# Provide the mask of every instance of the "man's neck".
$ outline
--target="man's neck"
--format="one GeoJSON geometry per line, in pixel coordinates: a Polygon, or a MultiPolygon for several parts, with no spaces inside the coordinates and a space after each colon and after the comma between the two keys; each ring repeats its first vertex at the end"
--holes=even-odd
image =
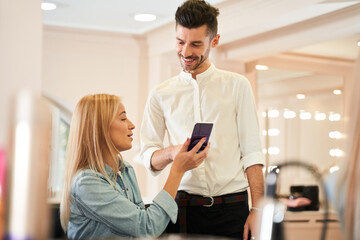
{"type": "Polygon", "coordinates": [[[192,74],[192,78],[195,80],[196,80],[196,76],[204,72],[209,69],[209,68],[211,65],[210,61],[209,63],[199,69],[197,69],[198,71],[188,72],[192,74]]]}

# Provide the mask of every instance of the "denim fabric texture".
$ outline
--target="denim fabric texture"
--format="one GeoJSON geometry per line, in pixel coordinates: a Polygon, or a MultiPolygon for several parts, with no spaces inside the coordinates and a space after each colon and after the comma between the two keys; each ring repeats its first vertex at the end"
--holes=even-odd
{"type": "MultiPolygon", "coordinates": [[[[150,205],[146,210],[140,193],[134,169],[129,163],[124,162],[122,169],[119,172],[115,183],[111,184],[106,180],[105,176],[98,172],[88,169],[79,171],[74,177],[72,181],[70,207],[71,214],[67,234],[68,238],[73,239],[90,239],[120,237],[142,237],[146,236],[157,237],[163,232],[170,220],[175,223],[177,218],[178,208],[175,201],[164,189],[158,194],[150,205]]],[[[105,166],[109,179],[113,179],[112,169],[107,165],[105,166]]]]}

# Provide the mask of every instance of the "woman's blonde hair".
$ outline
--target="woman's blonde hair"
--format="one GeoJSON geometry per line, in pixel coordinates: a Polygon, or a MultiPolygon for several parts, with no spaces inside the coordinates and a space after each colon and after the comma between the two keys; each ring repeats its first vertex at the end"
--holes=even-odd
{"type": "MultiPolygon", "coordinates": [[[[73,114],[71,122],[67,147],[67,151],[65,173],[63,194],[60,209],[60,217],[62,228],[67,232],[68,223],[70,216],[70,202],[71,200],[70,191],[72,179],[78,170],[85,169],[90,169],[101,173],[108,178],[104,167],[105,155],[110,153],[111,159],[105,159],[112,162],[110,164],[113,170],[114,176],[113,182],[117,174],[117,169],[119,168],[118,151],[111,140],[109,131],[110,125],[117,113],[121,100],[118,96],[105,94],[96,94],[94,95],[88,95],[82,98],[78,103],[73,114]]],[[[107,180],[111,183],[113,181],[107,180]]]]}

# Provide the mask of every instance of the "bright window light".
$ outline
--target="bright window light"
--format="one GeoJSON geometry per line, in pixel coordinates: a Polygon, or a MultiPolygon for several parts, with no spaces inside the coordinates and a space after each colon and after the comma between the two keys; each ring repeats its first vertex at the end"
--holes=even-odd
{"type": "Polygon", "coordinates": [[[326,118],[326,114],[324,113],[316,112],[314,117],[315,119],[315,120],[319,121],[327,119],[326,118]]]}
{"type": "Polygon", "coordinates": [[[339,89],[336,89],[332,92],[336,95],[341,95],[342,93],[343,92],[339,89]]]}
{"type": "Polygon", "coordinates": [[[297,94],[296,97],[298,99],[304,99],[307,97],[303,94],[297,94]]]}
{"type": "Polygon", "coordinates": [[[48,3],[44,2],[40,4],[42,5],[41,6],[42,10],[49,11],[47,10],[52,10],[56,9],[57,5],[56,7],[56,4],[52,3],[48,3]]]}
{"type": "Polygon", "coordinates": [[[360,41],[358,41],[357,44],[360,48],[360,41]]]}
{"type": "Polygon", "coordinates": [[[268,114],[264,111],[263,113],[262,111],[262,116],[265,118],[267,115],[268,114]]]}
{"type": "Polygon", "coordinates": [[[268,117],[271,118],[275,118],[279,116],[279,111],[275,109],[271,110],[269,110],[268,113],[268,117]]]}
{"type": "Polygon", "coordinates": [[[338,139],[342,137],[342,134],[338,131],[333,131],[329,132],[329,137],[332,139],[338,139]]]}
{"type": "Polygon", "coordinates": [[[267,149],[265,148],[263,148],[262,151],[263,154],[266,154],[267,153],[267,149]]]}
{"type": "Polygon", "coordinates": [[[283,114],[283,117],[286,119],[291,119],[296,117],[296,113],[293,111],[289,110],[285,110],[283,114]]]}
{"type": "Polygon", "coordinates": [[[273,129],[269,129],[268,132],[269,136],[278,136],[280,132],[279,129],[275,128],[271,128],[273,129]]]}
{"type": "Polygon", "coordinates": [[[301,120],[307,120],[311,119],[312,116],[311,113],[307,112],[301,112],[299,116],[301,120]]]}
{"type": "Polygon", "coordinates": [[[266,136],[267,135],[267,131],[265,130],[263,130],[262,133],[263,136],[266,136]]]}
{"type": "Polygon", "coordinates": [[[156,20],[156,15],[152,14],[138,14],[134,15],[134,18],[136,21],[147,22],[156,20]]]}
{"type": "Polygon", "coordinates": [[[330,113],[329,116],[329,120],[332,121],[339,121],[341,119],[341,115],[337,113],[330,113]]]}
{"type": "Polygon", "coordinates": [[[264,65],[256,65],[255,69],[256,68],[258,70],[268,70],[268,66],[264,65]]]}
{"type": "Polygon", "coordinates": [[[330,149],[329,154],[331,155],[329,156],[336,157],[340,157],[344,155],[344,153],[341,149],[335,148],[337,149],[330,149]]]}
{"type": "Polygon", "coordinates": [[[281,150],[277,147],[269,147],[268,150],[268,154],[271,155],[278,155],[280,151],[281,150]]]}

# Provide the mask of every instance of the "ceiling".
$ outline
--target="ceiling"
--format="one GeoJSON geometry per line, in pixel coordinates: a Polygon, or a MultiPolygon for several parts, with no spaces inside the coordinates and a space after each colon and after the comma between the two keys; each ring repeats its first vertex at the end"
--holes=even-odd
{"type": "MultiPolygon", "coordinates": [[[[149,31],[171,22],[174,18],[174,14],[177,8],[184,0],[122,0],[44,0],[44,2],[54,3],[58,6],[55,10],[47,11],[43,11],[43,23],[46,25],[99,30],[132,34],[143,34],[149,31]],[[157,20],[150,22],[139,22],[134,20],[133,16],[138,13],[151,13],[157,15],[157,20]]],[[[346,38],[310,46],[294,50],[294,52],[299,53],[327,56],[342,58],[357,59],[357,49],[356,42],[360,40],[360,32],[358,34],[346,37],[346,38]]],[[[285,22],[298,21],[306,17],[319,15],[331,10],[338,4],[349,5],[360,2],[359,0],[336,0],[321,1],[322,5],[314,4],[302,9],[297,9],[281,16],[276,16],[277,21],[285,22]],[[329,6],[326,9],[324,2],[329,6]]],[[[210,4],[217,5],[220,3],[229,2],[232,0],[207,0],[210,4]]],[[[256,7],[260,8],[266,2],[257,0],[256,7]]]]}
{"type": "MultiPolygon", "coordinates": [[[[47,25],[60,26],[99,30],[135,34],[141,34],[171,22],[174,18],[174,15],[177,8],[185,0],[75,0],[45,0],[43,2],[54,3],[58,6],[55,10],[47,11],[43,11],[43,22],[47,25]],[[134,20],[133,16],[139,13],[155,14],[158,18],[154,21],[150,22],[138,22],[134,20]]],[[[207,0],[211,4],[217,4],[227,0],[207,0]]]]}
{"type": "MultiPolygon", "coordinates": [[[[50,11],[43,11],[43,22],[45,25],[66,27],[98,30],[131,34],[144,34],[152,30],[169,23],[174,20],[174,13],[183,0],[115,0],[43,0],[57,5],[57,9],[50,11]],[[133,17],[135,13],[151,13],[156,15],[157,19],[152,22],[136,22],[133,17]]],[[[321,43],[296,49],[290,52],[297,53],[348,59],[357,59],[359,48],[356,44],[360,39],[360,32],[344,38],[321,43]]],[[[342,7],[350,6],[359,3],[359,0],[327,0],[323,1],[311,1],[315,3],[301,9],[296,9],[280,16],[273,16],[280,24],[290,23],[303,20],[310,17],[315,17],[334,10],[337,6],[342,7]]],[[[298,77],[302,75],[308,75],[308,72],[299,72],[280,69],[271,69],[266,73],[262,73],[264,80],[268,77],[270,81],[279,80],[290,77],[298,77]]],[[[251,0],[256,2],[254,11],[260,11],[265,9],[257,9],[265,5],[274,4],[273,0],[251,0]]],[[[235,0],[206,0],[213,5],[226,4],[235,0]]],[[[250,5],[250,0],[243,0],[246,3],[250,5]]],[[[252,14],[248,12],[246,14],[252,14]]]]}

